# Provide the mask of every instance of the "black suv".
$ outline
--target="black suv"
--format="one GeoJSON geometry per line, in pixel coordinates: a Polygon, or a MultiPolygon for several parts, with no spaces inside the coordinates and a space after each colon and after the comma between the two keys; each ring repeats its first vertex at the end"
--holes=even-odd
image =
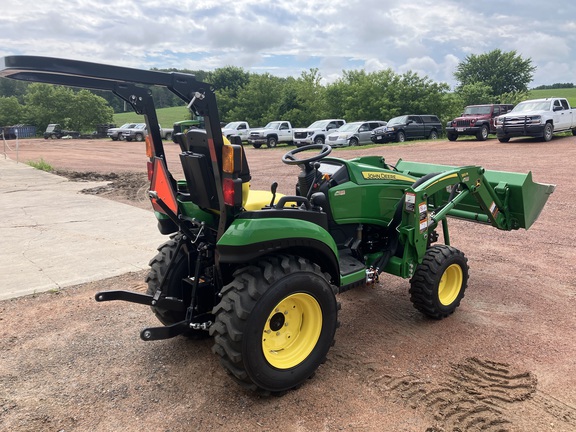
{"type": "Polygon", "coordinates": [[[405,115],[390,119],[386,126],[380,127],[373,130],[371,134],[371,141],[375,143],[386,143],[394,141],[399,142],[403,142],[408,139],[415,139],[419,138],[428,139],[437,139],[442,131],[442,126],[440,121],[436,115],[405,115]]]}

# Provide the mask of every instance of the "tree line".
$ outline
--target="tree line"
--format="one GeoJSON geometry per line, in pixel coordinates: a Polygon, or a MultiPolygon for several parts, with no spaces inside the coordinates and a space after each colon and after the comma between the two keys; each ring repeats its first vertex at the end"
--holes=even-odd
{"type": "MultiPolygon", "coordinates": [[[[467,56],[458,66],[454,75],[459,85],[452,91],[448,84],[435,82],[429,78],[410,71],[400,74],[391,69],[369,72],[362,70],[343,71],[342,78],[325,85],[318,69],[305,70],[299,77],[278,77],[268,73],[256,74],[234,66],[228,66],[211,71],[196,70],[156,69],[168,72],[195,73],[197,80],[208,82],[215,88],[221,121],[244,120],[257,127],[273,120],[287,120],[297,127],[304,127],[321,118],[343,118],[348,121],[361,120],[388,120],[393,117],[408,114],[436,114],[444,123],[460,114],[466,105],[490,103],[516,103],[526,98],[535,68],[529,59],[525,59],[514,51],[506,52],[495,50],[484,54],[467,56]]],[[[36,83],[26,83],[3,78],[0,81],[0,125],[29,124],[43,130],[48,123],[61,123],[63,127],[86,132],[94,130],[97,124],[110,123],[114,112],[123,112],[124,102],[110,92],[82,90],[36,83]]],[[[182,105],[183,101],[164,88],[150,87],[157,108],[182,105]]]]}

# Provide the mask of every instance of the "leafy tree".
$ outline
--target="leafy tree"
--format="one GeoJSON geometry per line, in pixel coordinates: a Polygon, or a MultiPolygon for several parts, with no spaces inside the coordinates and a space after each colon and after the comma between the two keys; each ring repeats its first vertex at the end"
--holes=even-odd
{"type": "Polygon", "coordinates": [[[9,126],[17,124],[22,123],[23,119],[22,115],[24,110],[23,106],[19,103],[17,98],[14,95],[9,97],[0,97],[0,126],[9,126]]]}
{"type": "Polygon", "coordinates": [[[467,84],[460,87],[456,93],[461,101],[461,106],[464,107],[470,105],[485,104],[494,102],[494,97],[492,93],[492,87],[482,82],[472,82],[474,83],[467,84]]]}
{"type": "Polygon", "coordinates": [[[85,131],[90,131],[94,130],[96,125],[101,124],[111,123],[113,119],[113,110],[104,99],[84,89],[74,94],[70,104],[74,108],[74,112],[70,114],[69,127],[74,130],[85,131]]]}
{"type": "Polygon", "coordinates": [[[551,85],[544,85],[538,86],[533,88],[533,90],[556,89],[573,88],[575,87],[575,83],[555,83],[551,85]]]}
{"type": "Polygon", "coordinates": [[[300,77],[295,79],[291,77],[287,78],[284,83],[281,94],[279,96],[278,119],[285,119],[291,121],[294,127],[305,127],[317,120],[326,117],[325,100],[324,95],[326,88],[321,85],[321,76],[316,68],[301,73],[300,77]]]}
{"type": "Polygon", "coordinates": [[[95,95],[87,90],[81,90],[75,93],[71,88],[37,83],[33,83],[29,86],[24,98],[26,103],[25,110],[26,123],[34,125],[41,130],[46,128],[49,123],[59,123],[64,128],[82,131],[93,131],[97,123],[108,123],[112,121],[113,111],[103,98],[95,95]]]}
{"type": "Polygon", "coordinates": [[[270,121],[277,120],[279,112],[278,106],[280,105],[278,97],[281,93],[286,80],[272,75],[268,73],[263,74],[251,74],[248,82],[245,87],[239,89],[237,98],[234,105],[228,114],[227,119],[236,120],[242,119],[248,122],[252,127],[263,126],[270,121]]]}
{"type": "Polygon", "coordinates": [[[498,96],[506,93],[527,91],[529,83],[532,81],[533,73],[536,69],[532,64],[531,59],[524,59],[514,51],[506,52],[497,49],[487,53],[478,55],[471,54],[467,56],[464,61],[460,62],[454,75],[457,80],[460,84],[457,90],[467,85],[477,83],[482,83],[491,87],[493,96],[498,96]]]}
{"type": "Polygon", "coordinates": [[[228,66],[223,68],[219,68],[207,75],[206,80],[212,84],[216,90],[216,94],[218,101],[218,105],[220,116],[224,121],[229,120],[231,121],[236,120],[228,115],[236,103],[238,98],[238,93],[246,86],[250,79],[250,74],[239,67],[228,66]]]}
{"type": "Polygon", "coordinates": [[[390,69],[371,73],[367,73],[363,70],[347,71],[343,72],[343,78],[328,87],[326,91],[326,102],[332,116],[345,118],[349,121],[360,120],[388,120],[393,117],[408,114],[435,114],[439,116],[445,115],[450,109],[452,101],[446,96],[449,88],[446,83],[435,83],[427,77],[420,77],[417,73],[409,72],[402,75],[398,75],[390,69]]]}
{"type": "Polygon", "coordinates": [[[23,97],[29,84],[28,82],[6,78],[1,77],[0,80],[0,96],[8,97],[15,96],[21,104],[24,102],[23,97]]]}
{"type": "Polygon", "coordinates": [[[328,87],[326,97],[331,116],[344,118],[348,121],[368,120],[385,119],[385,114],[389,113],[392,109],[388,95],[388,90],[392,88],[396,75],[390,70],[371,73],[367,73],[363,70],[353,70],[351,71],[343,71],[343,77],[328,87]]]}

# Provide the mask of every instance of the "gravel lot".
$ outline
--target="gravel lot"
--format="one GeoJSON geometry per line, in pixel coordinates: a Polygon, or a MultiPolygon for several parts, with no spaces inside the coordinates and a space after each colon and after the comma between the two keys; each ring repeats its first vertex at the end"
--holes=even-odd
{"type": "MultiPolygon", "coordinates": [[[[486,169],[523,172],[532,171],[534,181],[558,185],[539,218],[529,231],[503,232],[480,224],[451,220],[451,243],[468,255],[471,276],[465,298],[455,314],[441,322],[425,319],[409,302],[409,281],[383,274],[379,285],[341,293],[340,327],[327,361],[307,384],[281,397],[262,398],[243,391],[228,377],[211,350],[211,340],[193,341],[182,338],[146,343],[139,339],[140,328],[158,323],[148,307],[118,302],[98,304],[93,300],[96,291],[114,289],[145,291],[144,271],[48,293],[0,302],[0,430],[13,431],[182,431],[200,430],[245,431],[478,431],[576,431],[576,237],[574,219],[576,212],[576,136],[556,137],[549,143],[518,139],[504,145],[493,139],[483,142],[471,140],[423,142],[333,151],[337,157],[349,158],[364,154],[384,155],[389,163],[399,159],[455,165],[483,165],[486,169]]],[[[6,155],[22,162],[43,159],[64,175],[78,179],[108,177],[111,186],[86,192],[147,208],[144,144],[95,140],[20,140],[18,154],[12,141],[6,155]]],[[[280,157],[289,147],[270,149],[246,148],[254,189],[266,189],[276,180],[282,193],[292,193],[298,169],[281,164],[280,157]]],[[[178,147],[167,141],[168,162],[177,177],[181,176],[177,162],[178,147]]]]}

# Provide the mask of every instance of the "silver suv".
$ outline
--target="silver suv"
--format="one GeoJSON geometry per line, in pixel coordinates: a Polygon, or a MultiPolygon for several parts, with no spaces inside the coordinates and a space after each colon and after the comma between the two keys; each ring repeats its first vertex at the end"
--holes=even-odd
{"type": "Polygon", "coordinates": [[[375,121],[363,121],[348,123],[339,128],[338,130],[328,135],[326,142],[331,146],[335,147],[342,146],[354,146],[367,144],[371,144],[371,133],[374,129],[387,124],[385,121],[373,120],[375,121]]]}

